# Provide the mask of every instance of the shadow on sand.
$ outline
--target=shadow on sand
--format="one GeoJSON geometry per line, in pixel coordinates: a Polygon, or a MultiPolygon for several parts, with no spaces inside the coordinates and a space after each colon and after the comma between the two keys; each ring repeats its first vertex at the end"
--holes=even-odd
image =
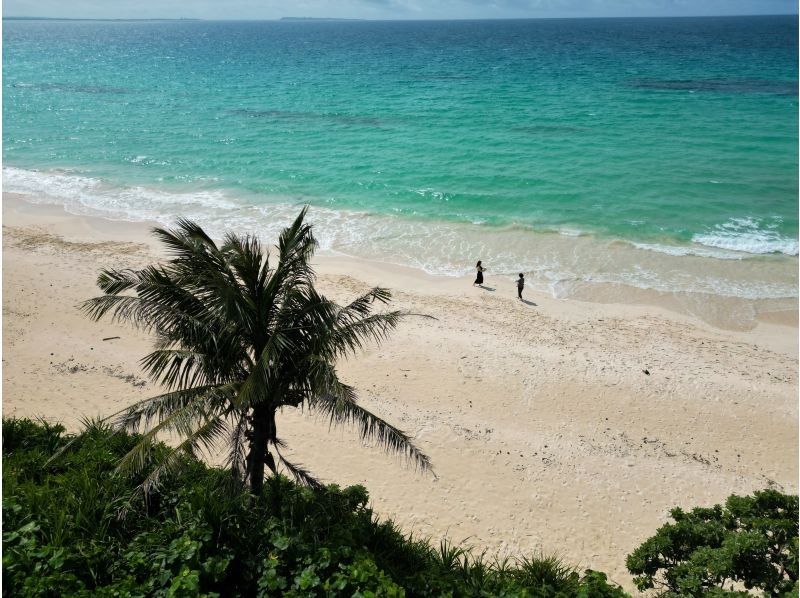
{"type": "Polygon", "coordinates": [[[523,299],[522,298],[521,302],[527,305],[532,306],[536,306],[538,305],[534,302],[529,300],[523,299]]]}

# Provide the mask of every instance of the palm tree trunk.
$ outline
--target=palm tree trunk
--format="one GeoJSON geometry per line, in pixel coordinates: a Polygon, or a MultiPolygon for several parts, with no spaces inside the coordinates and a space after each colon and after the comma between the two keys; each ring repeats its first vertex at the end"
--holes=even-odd
{"type": "Polygon", "coordinates": [[[247,459],[247,476],[252,493],[257,496],[261,495],[263,488],[265,459],[264,454],[266,450],[266,423],[263,412],[263,409],[255,408],[251,417],[251,424],[252,428],[249,437],[249,451],[247,459]]]}
{"type": "Polygon", "coordinates": [[[273,473],[278,473],[273,457],[268,450],[268,442],[275,442],[276,438],[275,409],[266,405],[256,407],[253,412],[252,419],[252,431],[250,435],[250,448],[247,459],[247,475],[252,493],[258,497],[262,494],[266,464],[273,473]]]}

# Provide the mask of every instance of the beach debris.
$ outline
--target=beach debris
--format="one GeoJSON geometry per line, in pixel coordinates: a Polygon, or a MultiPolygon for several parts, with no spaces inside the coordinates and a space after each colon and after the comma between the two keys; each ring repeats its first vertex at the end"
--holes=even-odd
{"type": "Polygon", "coordinates": [[[122,337],[118,336],[110,336],[112,337],[107,337],[102,339],[102,341],[106,341],[110,340],[119,339],[122,337]]]}
{"type": "Polygon", "coordinates": [[[651,375],[648,369],[643,369],[642,372],[647,375],[651,375]]]}
{"type": "Polygon", "coordinates": [[[111,367],[106,366],[102,368],[106,375],[119,379],[136,387],[143,387],[147,385],[147,380],[140,378],[136,375],[127,373],[119,366],[111,367]]]}

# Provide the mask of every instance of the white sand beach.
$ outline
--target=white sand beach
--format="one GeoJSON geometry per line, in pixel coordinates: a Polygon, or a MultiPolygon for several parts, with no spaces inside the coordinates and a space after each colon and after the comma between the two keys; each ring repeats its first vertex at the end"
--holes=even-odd
{"type": "MultiPolygon", "coordinates": [[[[604,570],[615,581],[632,588],[624,557],[667,520],[669,508],[711,505],[734,493],[748,493],[771,485],[796,494],[798,487],[798,336],[796,311],[765,317],[751,330],[726,330],[657,306],[608,304],[556,299],[528,290],[525,304],[516,300],[513,280],[485,278],[490,291],[472,287],[472,279],[438,278],[414,270],[352,259],[319,257],[317,263],[321,290],[342,301],[374,284],[392,289],[395,306],[436,319],[411,318],[385,343],[340,366],[345,380],[359,389],[362,403],[409,433],[434,461],[435,476],[416,473],[397,459],[362,444],[353,430],[333,430],[310,414],[284,413],[278,425],[295,458],[328,482],[366,485],[376,511],[418,536],[445,537],[503,555],[555,553],[580,567],[604,570]]],[[[42,417],[78,430],[82,417],[102,416],[156,392],[137,365],[149,347],[147,337],[107,320],[94,324],[80,314],[76,304],[99,293],[93,281],[102,267],[140,267],[160,259],[145,224],[116,222],[67,214],[60,207],[29,204],[20,197],[3,194],[3,410],[5,417],[42,417]]]]}

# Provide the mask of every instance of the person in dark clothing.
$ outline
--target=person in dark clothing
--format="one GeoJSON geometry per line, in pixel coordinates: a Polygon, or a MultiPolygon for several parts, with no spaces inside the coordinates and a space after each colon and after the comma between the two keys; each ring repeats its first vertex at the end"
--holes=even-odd
{"type": "Polygon", "coordinates": [[[517,285],[518,297],[521,301],[522,299],[522,293],[524,286],[524,277],[523,273],[519,273],[519,278],[517,281],[517,285]]]}
{"type": "Polygon", "coordinates": [[[484,280],[483,275],[485,268],[482,267],[482,262],[479,260],[476,265],[477,275],[475,280],[472,286],[478,285],[482,285],[484,280]]]}

